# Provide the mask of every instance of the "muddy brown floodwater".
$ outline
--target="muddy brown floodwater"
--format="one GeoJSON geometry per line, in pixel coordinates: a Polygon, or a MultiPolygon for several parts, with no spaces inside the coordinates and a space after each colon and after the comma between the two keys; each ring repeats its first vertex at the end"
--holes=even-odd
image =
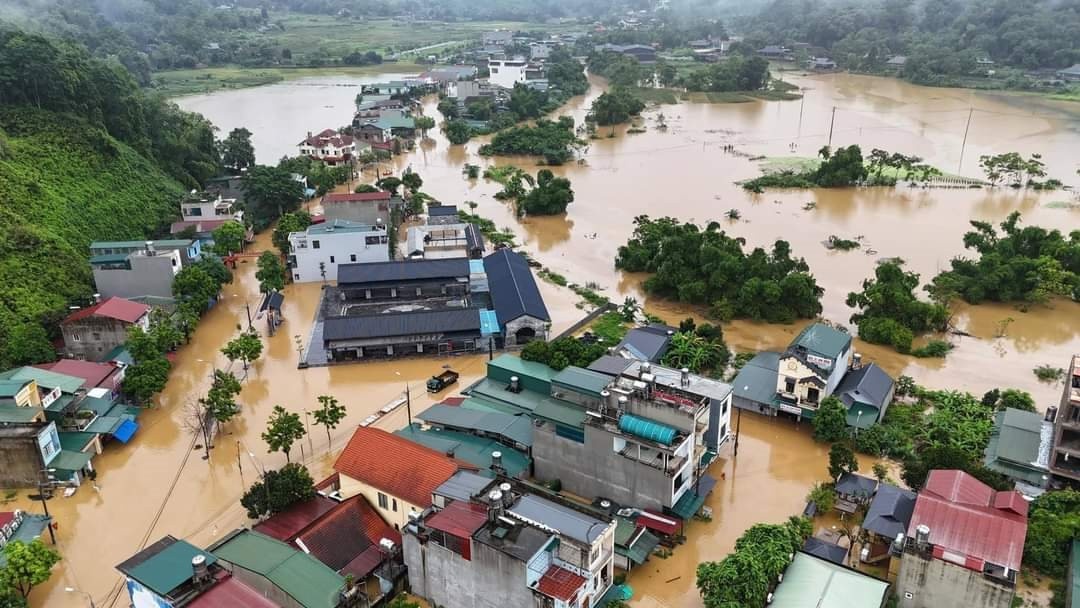
{"type": "MultiPolygon", "coordinates": [[[[397,169],[410,165],[424,177],[424,190],[448,203],[477,202],[479,213],[517,231],[528,250],[544,264],[578,282],[596,282],[615,302],[631,294],[671,322],[697,311],[643,296],[639,277],[616,273],[611,262],[638,214],[667,215],[702,222],[722,218],[727,209],[739,209],[742,219],[725,227],[756,247],[784,237],[808,262],[825,290],[824,316],[843,323],[850,314],[843,297],[871,273],[877,257],[900,256],[926,279],[963,251],[961,239],[969,218],[997,222],[1015,209],[1023,212],[1025,222],[1069,231],[1080,226],[1080,213],[1048,205],[1072,195],[976,190],[854,189],[748,194],[733,183],[758,171],[745,157],[722,152],[723,144],[734,144],[741,153],[786,156],[793,142],[806,157],[826,142],[832,107],[837,107],[833,145],[857,144],[922,156],[945,170],[957,171],[964,125],[970,107],[973,119],[960,174],[976,175],[979,154],[1010,151],[1043,153],[1051,176],[1069,180],[1080,159],[1080,123],[1076,106],[959,90],[923,88],[888,79],[830,74],[822,77],[788,77],[805,89],[805,101],[714,105],[680,104],[645,113],[646,134],[629,134],[617,127],[616,136],[592,141],[582,163],[554,169],[572,180],[576,198],[565,217],[517,219],[508,207],[492,198],[498,185],[461,177],[462,163],[503,164],[516,159],[484,159],[475,153],[482,140],[451,147],[438,132],[414,152],[394,160],[397,169]],[[829,252],[820,244],[832,234],[863,239],[877,254],[829,252]],[[654,128],[661,110],[669,127],[665,132],[654,128]]],[[[356,424],[411,388],[414,414],[432,402],[422,388],[425,379],[446,364],[463,373],[462,386],[484,373],[484,358],[418,359],[297,371],[296,334],[306,339],[318,300],[319,284],[293,285],[286,288],[285,323],[250,372],[240,397],[244,413],[217,438],[208,462],[184,428],[185,406],[206,392],[213,369],[228,365],[218,351],[246,320],[245,303],[258,304],[253,263],[242,264],[222,300],[202,321],[190,344],[180,350],[168,386],[140,421],[140,430],[129,445],[111,445],[95,461],[98,487],[84,486],[71,498],[53,498],[48,506],[59,522],[58,541],[64,558],[49,582],[32,593],[33,606],[86,606],[86,599],[64,587],[88,591],[100,607],[126,605],[121,578],[113,566],[167,533],[204,546],[247,520],[237,500],[262,467],[280,467],[285,457],[268,453],[260,436],[273,404],[298,412],[315,407],[318,394],[335,394],[350,413],[328,444],[324,428],[315,428],[293,451],[293,459],[304,459],[319,478],[356,424]]],[[[800,511],[809,486],[826,476],[827,454],[805,431],[788,423],[745,415],[737,458],[729,447],[710,472],[721,480],[709,500],[714,520],[690,523],[689,541],[667,559],[653,559],[630,577],[637,606],[700,606],[693,580],[698,561],[723,558],[741,532],[757,521],[779,522],[800,511]]],[[[866,358],[932,387],[954,387],[978,392],[1011,385],[1034,392],[1042,408],[1054,402],[1059,387],[1037,383],[1030,369],[1045,362],[1060,367],[1080,346],[1080,305],[1062,301],[1024,313],[1008,306],[957,307],[957,323],[975,337],[960,338],[946,360],[917,361],[871,345],[857,345],[866,358]]],[[[304,133],[347,123],[360,78],[322,78],[179,99],[181,106],[203,113],[224,132],[241,125],[251,129],[263,163],[292,153],[304,133]]],[[[727,341],[740,350],[783,347],[801,327],[737,322],[725,325],[727,341]]],[[[558,331],[581,315],[569,290],[541,285],[558,331]]],[[[562,111],[580,120],[605,83],[595,78],[590,94],[571,100],[562,111]]],[[[378,423],[390,431],[403,425],[407,416],[403,407],[378,423]]],[[[41,509],[22,494],[6,508],[41,509]]],[[[268,235],[262,235],[255,249],[269,248],[268,235]]],[[[424,110],[435,116],[432,99],[424,110]]]]}

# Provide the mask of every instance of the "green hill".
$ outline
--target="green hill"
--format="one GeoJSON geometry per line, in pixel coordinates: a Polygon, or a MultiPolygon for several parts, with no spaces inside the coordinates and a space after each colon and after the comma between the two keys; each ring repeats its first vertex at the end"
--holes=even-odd
{"type": "Polygon", "coordinates": [[[78,117],[26,108],[0,108],[0,263],[0,339],[6,344],[0,351],[0,367],[34,358],[19,351],[40,348],[12,335],[12,329],[25,325],[54,327],[71,303],[91,296],[92,278],[88,263],[88,244],[94,240],[142,239],[162,232],[177,214],[177,203],[185,188],[161,171],[157,165],[78,117]]]}

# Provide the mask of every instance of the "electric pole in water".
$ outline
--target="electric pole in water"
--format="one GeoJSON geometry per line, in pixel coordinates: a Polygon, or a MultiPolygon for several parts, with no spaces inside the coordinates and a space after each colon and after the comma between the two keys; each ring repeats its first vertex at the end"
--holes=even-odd
{"type": "Polygon", "coordinates": [[[836,110],[836,106],[833,106],[831,116],[827,146],[831,152],[832,146],[833,130],[834,126],[836,110]]]}
{"type": "Polygon", "coordinates": [[[973,107],[969,107],[969,111],[965,127],[960,154],[960,159],[958,165],[958,173],[961,171],[964,154],[973,112],[973,107]]]}

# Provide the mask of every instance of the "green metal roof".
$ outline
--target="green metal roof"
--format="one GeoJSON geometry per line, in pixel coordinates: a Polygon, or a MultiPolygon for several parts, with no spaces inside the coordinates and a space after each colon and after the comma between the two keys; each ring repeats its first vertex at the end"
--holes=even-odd
{"type": "Polygon", "coordinates": [[[7,423],[11,424],[28,423],[34,421],[37,415],[41,413],[43,409],[39,407],[22,406],[12,405],[0,405],[0,423],[7,423]]]}
{"type": "Polygon", "coordinates": [[[78,471],[87,465],[92,459],[93,455],[78,451],[63,449],[49,462],[49,467],[67,471],[78,471]]]}
{"type": "Polygon", "coordinates": [[[11,379],[0,380],[0,397],[14,397],[25,387],[29,380],[11,379]]]}
{"type": "Polygon", "coordinates": [[[1036,413],[1009,408],[996,414],[994,427],[984,453],[984,462],[986,467],[1012,478],[1043,487],[1046,483],[1042,476],[1047,475],[1047,467],[1038,464],[1042,443],[1041,434],[1043,422],[1042,416],[1036,413]]]}
{"type": "Polygon", "coordinates": [[[704,504],[705,500],[705,496],[700,496],[692,490],[687,490],[670,510],[676,516],[684,520],[688,520],[694,516],[701,508],[704,504]]]}
{"type": "Polygon", "coordinates": [[[880,413],[878,409],[874,406],[859,402],[855,402],[848,410],[846,418],[848,426],[866,429],[874,425],[877,421],[880,413]]]}
{"type": "Polygon", "coordinates": [[[560,385],[577,392],[591,395],[599,398],[601,391],[605,390],[612,381],[610,376],[578,367],[570,366],[557,373],[551,380],[552,384],[560,385]]]}
{"type": "Polygon", "coordinates": [[[808,606],[819,608],[880,608],[888,589],[888,583],[798,551],[785,572],[783,582],[776,588],[770,608],[804,608],[808,606]]]}
{"type": "Polygon", "coordinates": [[[396,116],[381,116],[374,124],[380,128],[385,129],[403,128],[408,129],[415,129],[415,121],[412,117],[396,116]]]}
{"type": "Polygon", "coordinates": [[[97,435],[97,433],[91,432],[77,432],[59,431],[58,433],[61,449],[70,451],[81,452],[97,435]]]}
{"type": "Polygon", "coordinates": [[[647,560],[659,543],[659,538],[651,533],[647,530],[644,530],[631,546],[625,548],[617,545],[615,549],[615,553],[626,557],[635,565],[639,565],[647,560]]]}
{"type": "Polygon", "coordinates": [[[762,404],[771,404],[776,394],[779,354],[775,352],[761,352],[743,366],[732,383],[734,393],[734,397],[762,404]]]}
{"type": "Polygon", "coordinates": [[[523,360],[513,355],[505,354],[487,363],[487,378],[497,382],[508,383],[511,376],[518,376],[523,388],[547,394],[550,394],[550,382],[557,372],[544,364],[523,360]]]}
{"type": "Polygon", "coordinates": [[[110,254],[94,255],[89,258],[89,262],[92,264],[106,264],[123,262],[127,260],[131,253],[119,253],[115,254],[110,254]]]}
{"type": "Polygon", "coordinates": [[[800,346],[811,352],[835,360],[850,344],[852,339],[850,334],[821,323],[813,323],[802,330],[788,348],[800,346]]]}
{"type": "MultiPolygon", "coordinates": [[[[142,249],[146,246],[147,240],[135,240],[131,241],[95,241],[90,244],[90,250],[101,249],[120,249],[129,248],[142,249]]],[[[187,247],[193,245],[194,241],[190,239],[163,239],[163,240],[150,240],[154,247],[187,247]]]]}
{"type": "Polygon", "coordinates": [[[29,366],[26,366],[5,371],[0,373],[0,378],[10,380],[18,380],[23,381],[32,379],[37,381],[39,387],[49,390],[58,387],[65,393],[74,393],[82,387],[83,379],[29,366]]]}
{"type": "Polygon", "coordinates": [[[134,362],[132,357],[125,345],[119,345],[106,355],[106,360],[115,361],[130,365],[134,362]]]}
{"type": "Polygon", "coordinates": [[[255,532],[245,530],[211,548],[212,553],[222,560],[256,573],[264,577],[305,608],[334,608],[338,603],[338,595],[345,583],[345,579],[328,567],[309,555],[276,540],[255,532]]]}
{"type": "MultiPolygon", "coordinates": [[[[40,537],[51,519],[51,517],[24,512],[22,515],[22,521],[9,538],[7,542],[20,541],[27,544],[40,537]]],[[[0,551],[0,568],[6,566],[6,555],[0,551]]]]}
{"type": "Polygon", "coordinates": [[[87,410],[95,412],[98,415],[105,415],[115,406],[115,401],[110,398],[86,397],[79,403],[79,410],[87,410]]]}
{"type": "Polygon", "coordinates": [[[58,414],[66,410],[67,406],[71,404],[75,399],[75,395],[64,393],[45,408],[47,412],[58,414]]]}
{"type": "Polygon", "coordinates": [[[418,444],[445,453],[453,452],[453,457],[477,466],[483,471],[491,466],[491,453],[497,451],[501,453],[503,466],[509,476],[513,477],[523,474],[528,475],[530,460],[524,453],[496,441],[455,431],[430,429],[421,431],[418,424],[414,422],[413,426],[400,429],[394,433],[418,444]]]}
{"type": "Polygon", "coordinates": [[[204,555],[208,566],[218,561],[215,556],[182,540],[176,541],[128,570],[126,574],[163,597],[193,577],[193,571],[191,563],[193,558],[198,555],[204,555]]]}
{"type": "Polygon", "coordinates": [[[586,416],[585,411],[582,407],[571,404],[567,402],[549,398],[540,403],[534,411],[535,416],[568,426],[579,428],[583,427],[586,416]]]}

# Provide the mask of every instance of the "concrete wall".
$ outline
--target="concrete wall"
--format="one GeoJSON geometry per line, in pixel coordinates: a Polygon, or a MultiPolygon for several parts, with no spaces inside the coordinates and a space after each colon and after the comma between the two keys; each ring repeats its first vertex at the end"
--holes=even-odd
{"type": "Polygon", "coordinates": [[[599,496],[608,498],[622,505],[657,510],[672,506],[672,479],[659,469],[628,459],[613,450],[613,434],[592,425],[585,425],[585,444],[557,436],[551,423],[534,428],[532,452],[536,477],[543,480],[560,479],[565,490],[590,499],[599,496]]]}
{"type": "Polygon", "coordinates": [[[547,340],[548,332],[548,323],[541,319],[526,315],[517,318],[507,323],[504,331],[505,339],[504,344],[506,348],[522,345],[526,342],[518,343],[515,333],[524,328],[532,328],[535,333],[535,337],[530,340],[547,340]]]}
{"type": "Polygon", "coordinates": [[[848,371],[852,350],[850,345],[840,356],[835,363],[826,383],[826,390],[823,397],[832,395],[845,375],[848,371]]]}
{"type": "Polygon", "coordinates": [[[7,488],[21,488],[34,487],[41,479],[41,471],[45,466],[39,449],[36,435],[27,434],[19,437],[0,437],[0,487],[7,488]]]}
{"type": "Polygon", "coordinates": [[[408,523],[410,511],[418,514],[423,510],[418,507],[409,503],[398,497],[391,496],[384,492],[387,496],[387,508],[381,507],[378,498],[379,490],[363,482],[351,478],[344,474],[340,474],[340,493],[343,500],[361,493],[367,501],[386,522],[399,531],[408,523]],[[394,500],[396,500],[396,511],[394,507],[394,500]]]}
{"type": "Polygon", "coordinates": [[[358,232],[348,231],[310,234],[294,233],[290,235],[290,271],[295,282],[317,282],[325,280],[318,264],[324,264],[326,281],[335,281],[337,277],[339,264],[354,263],[384,262],[390,260],[387,234],[385,230],[372,230],[368,232],[358,232]],[[314,247],[315,242],[319,242],[319,248],[314,247]]]}
{"type": "Polygon", "coordinates": [[[126,342],[128,328],[131,324],[111,318],[93,316],[62,324],[61,329],[65,345],[64,349],[66,354],[70,357],[97,362],[104,361],[107,354],[116,347],[126,342]]]}
{"type": "Polygon", "coordinates": [[[129,255],[130,269],[93,267],[93,272],[96,290],[104,298],[116,296],[127,298],[143,296],[153,296],[167,298],[173,298],[172,285],[174,275],[181,269],[181,260],[179,251],[159,252],[155,256],[129,255]]]}
{"type": "Polygon", "coordinates": [[[403,553],[413,594],[426,598],[434,606],[445,608],[527,608],[536,605],[532,591],[526,586],[525,563],[481,543],[473,542],[470,561],[432,542],[421,545],[419,539],[410,533],[403,536],[403,553]]]}
{"type": "Polygon", "coordinates": [[[388,226],[390,221],[390,201],[386,200],[376,201],[334,202],[323,205],[325,219],[328,224],[336,220],[344,220],[356,222],[368,225],[377,225],[381,219],[381,225],[388,226]]]}
{"type": "Polygon", "coordinates": [[[899,608],[936,608],[949,607],[1010,608],[1015,589],[985,578],[982,574],[939,559],[927,558],[918,554],[907,552],[901,557],[900,572],[894,589],[899,598],[899,608]],[[906,597],[907,592],[913,595],[910,599],[906,597]]]}

